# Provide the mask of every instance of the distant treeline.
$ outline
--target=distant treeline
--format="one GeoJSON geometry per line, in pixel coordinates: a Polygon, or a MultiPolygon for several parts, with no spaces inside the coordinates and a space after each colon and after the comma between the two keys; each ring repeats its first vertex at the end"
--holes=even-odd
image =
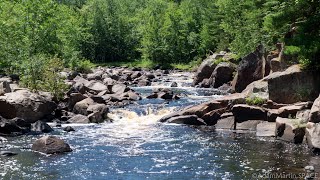
{"type": "Polygon", "coordinates": [[[95,62],[104,62],[127,61],[145,59],[160,63],[167,63],[174,62],[185,63],[205,57],[212,52],[228,48],[241,56],[255,49],[257,45],[262,44],[271,50],[276,42],[285,42],[287,48],[286,52],[290,54],[298,54],[300,62],[315,68],[319,65],[320,31],[320,0],[315,0],[1,0],[0,5],[0,66],[7,71],[26,71],[32,61],[46,57],[61,59],[65,66],[75,68],[86,59],[95,62]]]}

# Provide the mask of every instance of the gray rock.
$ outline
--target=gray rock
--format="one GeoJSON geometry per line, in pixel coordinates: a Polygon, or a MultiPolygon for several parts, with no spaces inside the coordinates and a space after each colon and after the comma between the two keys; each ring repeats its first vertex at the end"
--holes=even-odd
{"type": "Polygon", "coordinates": [[[306,132],[306,136],[307,142],[310,148],[316,153],[320,153],[320,125],[319,123],[315,123],[309,122],[307,125],[306,132]]]}
{"type": "Polygon", "coordinates": [[[228,82],[232,81],[233,75],[234,70],[235,72],[235,65],[232,64],[227,62],[222,62],[217,65],[209,79],[209,83],[213,88],[217,88],[228,82]]]}
{"type": "Polygon", "coordinates": [[[87,110],[89,106],[95,104],[95,103],[91,98],[87,98],[83,100],[79,102],[78,102],[74,105],[73,112],[77,114],[88,115],[88,114],[87,110]]]}
{"type": "Polygon", "coordinates": [[[276,123],[274,122],[262,122],[257,125],[256,134],[256,136],[261,137],[275,137],[276,135],[276,123]]]}
{"type": "Polygon", "coordinates": [[[168,123],[185,124],[190,125],[206,125],[206,124],[203,120],[199,118],[195,115],[187,115],[185,116],[181,116],[173,117],[167,120],[168,123]]]}
{"type": "Polygon", "coordinates": [[[56,154],[60,153],[71,152],[72,150],[68,144],[62,140],[54,136],[45,136],[41,138],[37,140],[36,140],[32,146],[32,150],[48,154],[56,154]]]}
{"type": "Polygon", "coordinates": [[[17,117],[24,119],[28,122],[32,123],[40,119],[42,119],[46,116],[51,114],[57,106],[52,100],[52,96],[46,93],[33,93],[27,90],[20,90],[15,92],[7,93],[3,96],[0,96],[0,116],[5,118],[10,119],[17,117]]]}
{"type": "Polygon", "coordinates": [[[288,142],[292,142],[296,144],[299,144],[303,142],[305,134],[305,124],[301,123],[301,120],[295,119],[291,119],[278,117],[276,120],[276,135],[278,139],[283,140],[288,142]]]}
{"type": "Polygon", "coordinates": [[[251,53],[243,58],[239,64],[238,67],[237,73],[232,83],[232,86],[236,92],[242,92],[249,84],[253,82],[261,79],[268,75],[269,72],[266,72],[265,67],[266,63],[265,56],[265,50],[263,46],[259,46],[253,53],[251,53]]]}
{"type": "Polygon", "coordinates": [[[320,96],[315,100],[310,112],[309,121],[315,123],[320,123],[320,96]]]}
{"type": "Polygon", "coordinates": [[[129,91],[131,89],[129,88],[124,84],[116,84],[112,86],[112,93],[117,94],[122,94],[129,91]]]}
{"type": "Polygon", "coordinates": [[[210,77],[214,70],[216,66],[214,63],[216,56],[217,55],[212,55],[202,62],[197,71],[194,78],[193,82],[193,86],[195,86],[197,85],[205,79],[208,78],[206,79],[210,78],[210,77]]]}
{"type": "Polygon", "coordinates": [[[90,121],[88,117],[80,114],[78,114],[68,120],[69,123],[76,123],[85,124],[90,123],[90,121]]]}
{"type": "Polygon", "coordinates": [[[291,104],[296,102],[307,101],[312,101],[319,96],[320,88],[320,75],[312,72],[302,70],[299,65],[295,65],[290,67],[286,70],[282,72],[276,72],[271,74],[267,77],[268,83],[269,99],[275,102],[280,103],[291,104]]]}

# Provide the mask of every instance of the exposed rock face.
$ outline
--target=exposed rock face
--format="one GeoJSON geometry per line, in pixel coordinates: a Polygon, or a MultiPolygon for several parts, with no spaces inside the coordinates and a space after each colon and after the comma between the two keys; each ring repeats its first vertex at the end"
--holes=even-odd
{"type": "Polygon", "coordinates": [[[260,98],[266,100],[270,99],[269,98],[268,84],[267,80],[263,79],[261,80],[255,81],[248,85],[245,90],[241,91],[247,96],[245,97],[252,98],[260,98]]]}
{"type": "Polygon", "coordinates": [[[315,100],[310,112],[309,121],[315,123],[320,123],[320,96],[315,100]]]}
{"type": "Polygon", "coordinates": [[[187,115],[185,116],[181,116],[173,117],[167,120],[168,123],[185,124],[190,125],[206,125],[206,124],[203,120],[199,118],[195,115],[187,115]]]}
{"type": "Polygon", "coordinates": [[[28,122],[32,123],[37,121],[38,120],[43,118],[47,115],[49,115],[55,110],[56,106],[56,104],[52,101],[52,97],[50,95],[43,93],[38,94],[30,92],[31,91],[25,90],[21,90],[14,92],[10,93],[6,93],[4,96],[0,96],[0,115],[4,117],[5,118],[11,119],[17,117],[24,119],[28,122]]]}
{"type": "Polygon", "coordinates": [[[225,62],[221,62],[223,63],[219,63],[215,69],[210,77],[209,81],[210,85],[214,88],[217,88],[221,86],[226,83],[230,82],[231,81],[233,77],[233,73],[235,69],[235,65],[234,65],[231,63],[225,62]]]}
{"type": "Polygon", "coordinates": [[[193,82],[193,86],[197,85],[205,79],[210,77],[214,70],[216,66],[214,63],[216,56],[217,55],[213,55],[211,56],[202,62],[202,63],[199,67],[195,75],[194,81],[193,82]]]}
{"type": "Polygon", "coordinates": [[[318,97],[320,91],[319,90],[320,87],[319,74],[313,74],[312,72],[302,71],[299,65],[293,65],[283,72],[276,72],[271,74],[267,77],[268,83],[269,99],[275,102],[280,103],[284,103],[289,104],[301,101],[307,101],[311,100],[312,101],[318,97]]]}
{"type": "Polygon", "coordinates": [[[320,124],[318,123],[313,123],[311,122],[307,124],[306,133],[307,141],[310,148],[312,148],[315,153],[320,153],[320,124]]]}
{"type": "Polygon", "coordinates": [[[300,120],[296,119],[291,119],[278,117],[276,120],[276,126],[277,138],[285,141],[292,142],[296,144],[298,144],[302,143],[305,135],[305,129],[304,124],[301,123],[300,120]]]}
{"type": "Polygon", "coordinates": [[[70,126],[66,126],[68,127],[63,128],[64,131],[69,132],[75,131],[76,130],[72,127],[70,126]]]}
{"type": "Polygon", "coordinates": [[[67,152],[71,152],[72,150],[68,144],[62,140],[54,136],[45,136],[41,138],[37,140],[36,140],[32,146],[32,150],[48,154],[55,154],[67,152]]]}
{"type": "Polygon", "coordinates": [[[76,123],[85,124],[90,123],[90,121],[88,117],[80,114],[78,114],[74,116],[67,121],[70,123],[76,123]]]}
{"type": "Polygon", "coordinates": [[[245,57],[243,58],[238,67],[236,76],[235,77],[232,83],[233,87],[236,92],[242,92],[247,86],[248,85],[253,82],[261,79],[267,75],[268,73],[265,72],[265,68],[266,64],[264,48],[260,45],[256,50],[255,52],[251,53],[245,57]]]}

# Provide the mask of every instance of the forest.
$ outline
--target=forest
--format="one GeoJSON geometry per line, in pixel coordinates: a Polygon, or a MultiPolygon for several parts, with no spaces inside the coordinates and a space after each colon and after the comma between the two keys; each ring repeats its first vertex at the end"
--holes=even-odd
{"type": "Polygon", "coordinates": [[[150,62],[156,64],[180,63],[185,64],[199,61],[214,52],[224,50],[231,50],[238,58],[254,50],[258,45],[262,44],[269,50],[273,50],[278,42],[285,43],[286,53],[297,55],[299,62],[307,68],[318,69],[320,63],[318,59],[320,44],[320,0],[184,0],[1,0],[0,5],[0,68],[2,73],[21,75],[21,81],[27,86],[34,89],[45,89],[53,86],[47,83],[55,80],[54,74],[65,67],[81,71],[88,69],[95,63],[126,62],[150,62]]]}

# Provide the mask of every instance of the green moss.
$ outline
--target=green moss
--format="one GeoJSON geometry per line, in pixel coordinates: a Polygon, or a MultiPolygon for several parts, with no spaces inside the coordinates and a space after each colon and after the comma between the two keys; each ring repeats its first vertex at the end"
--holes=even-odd
{"type": "Polygon", "coordinates": [[[250,97],[246,98],[246,104],[251,105],[255,105],[260,106],[266,103],[267,100],[256,96],[252,96],[254,97],[250,97]]]}

